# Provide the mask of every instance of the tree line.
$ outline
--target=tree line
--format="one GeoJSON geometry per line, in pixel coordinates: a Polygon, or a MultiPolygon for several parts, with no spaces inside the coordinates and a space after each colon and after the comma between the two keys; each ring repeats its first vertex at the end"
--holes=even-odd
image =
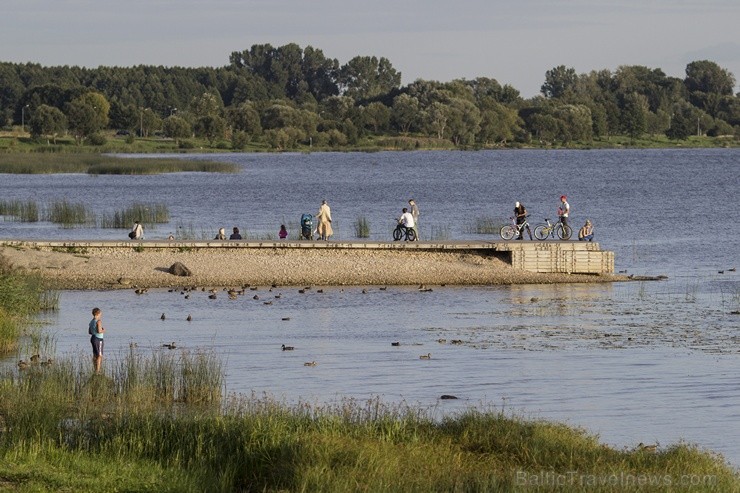
{"type": "Polygon", "coordinates": [[[82,68],[65,66],[45,67],[38,64],[0,63],[0,126],[23,125],[34,137],[52,140],[69,133],[79,142],[95,143],[102,130],[113,129],[146,137],[156,133],[186,144],[189,137],[205,138],[212,144],[227,142],[236,150],[258,141],[278,150],[307,145],[335,147],[355,145],[367,136],[420,136],[443,140],[459,147],[490,147],[515,143],[568,144],[625,135],[635,139],[647,134],[685,140],[689,135],[740,135],[740,94],[733,94],[735,76],[711,60],[689,62],[684,79],[669,77],[660,69],[634,65],[579,74],[573,68],[558,66],[546,72],[540,95],[525,100],[515,88],[486,77],[440,82],[420,79],[401,87],[401,75],[385,57],[356,56],[343,65],[310,46],[257,44],[247,50],[232,52],[227,66],[194,68],[151,66],[82,68]]]}

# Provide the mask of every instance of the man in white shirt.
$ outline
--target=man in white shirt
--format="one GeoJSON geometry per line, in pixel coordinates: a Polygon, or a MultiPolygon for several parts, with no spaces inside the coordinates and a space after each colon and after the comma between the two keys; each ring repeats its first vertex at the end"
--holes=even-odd
{"type": "Polygon", "coordinates": [[[408,229],[415,229],[415,224],[413,216],[406,207],[402,209],[402,214],[398,220],[399,223],[408,229]]]}
{"type": "Polygon", "coordinates": [[[560,220],[564,225],[568,225],[568,219],[570,207],[567,201],[567,196],[563,194],[560,198],[561,202],[558,212],[560,220]]]}

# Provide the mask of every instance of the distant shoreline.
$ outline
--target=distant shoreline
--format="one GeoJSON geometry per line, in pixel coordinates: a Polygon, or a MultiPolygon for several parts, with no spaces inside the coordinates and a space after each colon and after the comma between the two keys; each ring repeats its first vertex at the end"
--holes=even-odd
{"type": "Polygon", "coordinates": [[[160,249],[148,251],[136,251],[130,247],[110,248],[81,251],[53,249],[2,247],[0,252],[12,265],[40,275],[52,289],[80,289],[173,288],[185,286],[238,287],[247,285],[258,286],[281,285],[285,286],[332,285],[487,285],[574,283],[596,283],[628,280],[626,276],[607,274],[545,274],[523,271],[494,256],[475,255],[465,251],[411,251],[407,250],[273,249],[160,249]],[[192,271],[191,277],[179,277],[169,273],[167,268],[179,261],[192,271]]]}

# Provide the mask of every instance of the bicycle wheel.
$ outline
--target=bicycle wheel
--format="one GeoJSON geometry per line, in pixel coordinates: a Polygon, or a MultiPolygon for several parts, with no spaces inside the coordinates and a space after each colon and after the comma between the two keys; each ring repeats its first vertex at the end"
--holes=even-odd
{"type": "Polygon", "coordinates": [[[393,232],[393,237],[394,241],[398,241],[402,238],[403,234],[402,230],[400,227],[396,227],[393,232]]]}
{"type": "Polygon", "coordinates": [[[407,230],[407,240],[410,241],[415,241],[416,239],[416,233],[414,229],[412,228],[407,230]]]}
{"type": "Polygon", "coordinates": [[[559,238],[563,240],[569,240],[572,234],[572,230],[570,226],[561,223],[557,229],[557,234],[559,238]]]}
{"type": "Polygon", "coordinates": [[[516,231],[514,227],[510,225],[506,225],[501,228],[500,233],[501,238],[505,240],[509,240],[513,239],[516,234],[516,231]]]}
{"type": "Polygon", "coordinates": [[[549,235],[551,230],[547,225],[543,224],[536,226],[534,230],[534,235],[536,239],[541,241],[546,239],[549,235]]]}

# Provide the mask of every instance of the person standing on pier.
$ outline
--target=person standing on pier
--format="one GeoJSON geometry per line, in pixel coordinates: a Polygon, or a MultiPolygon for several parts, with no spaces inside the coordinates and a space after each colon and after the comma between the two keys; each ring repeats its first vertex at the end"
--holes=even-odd
{"type": "MultiPolygon", "coordinates": [[[[516,202],[515,205],[514,212],[517,228],[518,235],[517,240],[523,240],[523,228],[520,226],[526,222],[527,212],[526,207],[522,204],[520,202],[516,202]]],[[[527,223],[526,227],[530,240],[532,240],[532,233],[528,224],[527,223]]]]}
{"type": "Polygon", "coordinates": [[[419,208],[414,199],[413,198],[408,201],[410,208],[410,212],[413,218],[415,227],[416,237],[415,241],[419,241],[419,217],[420,213],[419,208]]]}
{"type": "Polygon", "coordinates": [[[326,200],[322,200],[322,204],[316,216],[319,222],[317,230],[319,236],[321,240],[327,240],[333,235],[332,224],[331,211],[329,206],[326,200]]]}
{"type": "Polygon", "coordinates": [[[135,221],[131,231],[129,234],[129,237],[134,240],[142,240],[144,236],[143,229],[143,227],[139,221],[135,221]]]}

